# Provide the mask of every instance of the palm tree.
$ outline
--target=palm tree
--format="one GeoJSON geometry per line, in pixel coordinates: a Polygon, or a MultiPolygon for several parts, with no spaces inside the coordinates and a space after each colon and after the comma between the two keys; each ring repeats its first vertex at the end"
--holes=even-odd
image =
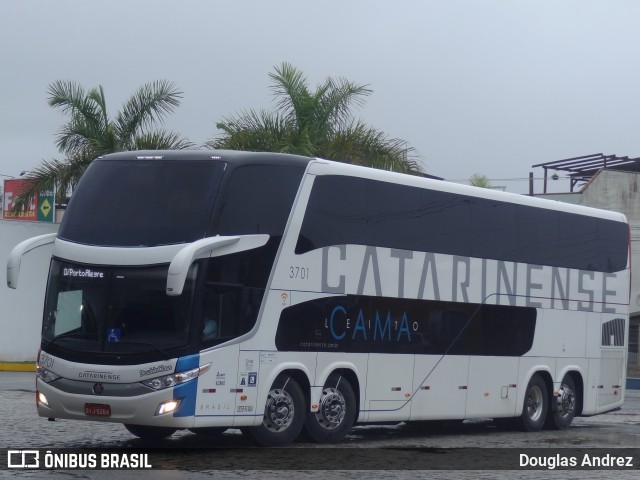
{"type": "Polygon", "coordinates": [[[36,193],[57,189],[59,195],[64,195],[73,189],[89,164],[100,155],[120,151],[146,149],[191,148],[193,144],[176,133],[155,129],[155,125],[163,120],[166,114],[171,113],[179,106],[182,94],[173,83],[165,81],[155,81],[142,86],[124,104],[114,118],[109,118],[103,86],[99,86],[87,92],[77,83],[70,81],[56,81],[48,87],[48,104],[70,117],[56,135],[56,146],[64,156],[64,160],[44,160],[41,165],[26,174],[24,178],[30,183],[16,199],[14,211],[22,210],[36,193]]]}
{"type": "Polygon", "coordinates": [[[336,79],[328,78],[313,91],[309,87],[308,81],[301,71],[285,62],[269,73],[271,89],[276,100],[276,111],[243,111],[236,115],[225,118],[215,126],[224,132],[217,138],[206,143],[207,147],[255,151],[269,151],[321,157],[344,162],[409,173],[420,173],[421,169],[412,148],[403,140],[392,138],[354,118],[352,114],[352,107],[364,105],[364,98],[373,92],[365,85],[359,85],[342,78],[336,79]]]}
{"type": "Polygon", "coordinates": [[[489,179],[484,175],[483,175],[476,173],[469,178],[470,185],[482,188],[491,188],[491,183],[489,179]]]}

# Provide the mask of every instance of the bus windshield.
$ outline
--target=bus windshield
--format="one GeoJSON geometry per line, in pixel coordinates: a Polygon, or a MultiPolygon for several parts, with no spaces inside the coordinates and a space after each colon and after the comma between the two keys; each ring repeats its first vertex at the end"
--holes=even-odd
{"type": "Polygon", "coordinates": [[[110,160],[106,159],[93,162],[84,174],[69,204],[57,237],[72,242],[100,246],[129,246],[144,247],[192,242],[205,236],[214,203],[226,165],[222,161],[203,160],[110,160]]]}
{"type": "Polygon", "coordinates": [[[47,292],[43,325],[43,341],[71,351],[111,354],[131,354],[145,352],[156,352],[158,357],[168,357],[166,351],[187,345],[189,341],[193,286],[197,270],[197,264],[193,265],[189,273],[183,294],[177,297],[170,297],[165,294],[168,266],[138,267],[89,267],[53,259],[47,292]]]}

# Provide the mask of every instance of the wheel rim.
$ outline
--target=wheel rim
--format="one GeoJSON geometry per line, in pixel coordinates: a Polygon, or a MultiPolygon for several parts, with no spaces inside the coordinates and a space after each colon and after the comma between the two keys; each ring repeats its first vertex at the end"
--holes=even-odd
{"type": "Polygon", "coordinates": [[[543,406],[543,394],[541,389],[537,386],[532,386],[529,392],[527,399],[527,414],[530,419],[535,422],[539,420],[542,414],[543,406]]]}
{"type": "Polygon", "coordinates": [[[562,416],[568,416],[573,414],[575,410],[576,400],[576,395],[574,390],[570,388],[567,384],[563,384],[557,398],[557,407],[558,413],[562,416]]]}
{"type": "Polygon", "coordinates": [[[263,425],[271,432],[279,432],[289,427],[295,415],[295,411],[293,399],[289,393],[283,389],[275,389],[270,391],[266,403],[263,425]]]}
{"type": "Polygon", "coordinates": [[[344,419],[346,412],[346,400],[340,391],[334,388],[327,388],[329,387],[323,389],[318,411],[316,414],[316,418],[320,426],[326,429],[331,430],[340,426],[344,419]]]}

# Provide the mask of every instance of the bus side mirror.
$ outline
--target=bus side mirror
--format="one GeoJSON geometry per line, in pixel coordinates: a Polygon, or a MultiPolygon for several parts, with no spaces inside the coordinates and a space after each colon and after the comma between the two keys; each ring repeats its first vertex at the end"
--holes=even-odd
{"type": "Polygon", "coordinates": [[[244,251],[260,247],[266,244],[269,239],[269,235],[265,234],[259,234],[255,235],[231,236],[222,236],[210,237],[198,240],[183,247],[174,257],[169,267],[167,281],[166,294],[170,296],[176,296],[181,295],[190,266],[197,259],[221,256],[244,251]]]}
{"type": "Polygon", "coordinates": [[[19,276],[22,256],[32,250],[49,244],[54,243],[57,233],[52,233],[31,238],[24,241],[15,246],[10,252],[7,263],[7,284],[9,288],[17,289],[19,276]]]}

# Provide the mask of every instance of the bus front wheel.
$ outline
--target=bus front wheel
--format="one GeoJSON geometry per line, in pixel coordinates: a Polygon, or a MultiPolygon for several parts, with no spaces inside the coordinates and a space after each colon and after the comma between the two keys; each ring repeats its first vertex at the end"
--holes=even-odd
{"type": "Polygon", "coordinates": [[[305,429],[310,438],[319,443],[337,442],[343,439],[354,424],[356,412],[356,399],[353,389],[347,379],[340,375],[332,374],[327,380],[323,388],[317,412],[307,412],[305,422],[305,429]]]}
{"type": "Polygon", "coordinates": [[[263,421],[261,425],[247,429],[250,436],[259,444],[263,446],[279,446],[288,444],[294,441],[301,432],[304,422],[305,399],[303,391],[297,382],[290,375],[281,375],[275,381],[268,394],[264,412],[263,421]]]}
{"type": "Polygon", "coordinates": [[[550,410],[549,410],[547,423],[548,427],[555,429],[565,429],[569,427],[572,422],[576,412],[577,398],[577,393],[575,383],[573,379],[570,375],[565,375],[561,383],[560,389],[557,397],[553,397],[550,410]]]}
{"type": "Polygon", "coordinates": [[[523,410],[521,417],[521,423],[523,430],[531,432],[540,431],[543,427],[545,423],[547,415],[549,400],[547,388],[545,381],[540,375],[535,374],[528,383],[525,395],[523,410]]]}

